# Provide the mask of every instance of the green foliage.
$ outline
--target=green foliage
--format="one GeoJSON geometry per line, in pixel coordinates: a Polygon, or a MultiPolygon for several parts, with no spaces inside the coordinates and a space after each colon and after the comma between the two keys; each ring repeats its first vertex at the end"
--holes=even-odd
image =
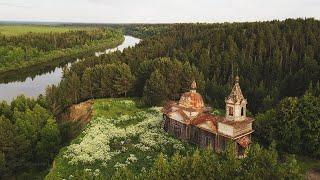
{"type": "Polygon", "coordinates": [[[50,164],[59,150],[60,148],[60,133],[56,123],[53,119],[48,119],[47,122],[40,132],[40,138],[35,147],[36,147],[36,156],[38,160],[38,161],[43,162],[46,164],[50,164]]]}
{"type": "Polygon", "coordinates": [[[307,93],[309,93],[315,96],[318,96],[319,98],[320,94],[320,81],[318,81],[314,86],[312,82],[310,83],[308,88],[307,93]]]}
{"type": "MultiPolygon", "coordinates": [[[[249,148],[248,157],[241,159],[234,157],[234,153],[227,152],[221,155],[217,155],[211,149],[196,151],[191,155],[183,156],[176,154],[169,159],[166,159],[161,153],[155,161],[153,166],[148,170],[137,175],[133,178],[130,176],[131,179],[174,179],[246,179],[250,180],[263,179],[302,179],[301,171],[294,157],[286,157],[281,163],[276,151],[272,148],[268,149],[263,149],[257,143],[249,148]]],[[[123,170],[120,169],[115,175],[119,178],[118,174],[131,174],[127,169],[123,170]]],[[[230,152],[233,150],[230,147],[230,152]]]]}
{"type": "MultiPolygon", "coordinates": [[[[108,46],[112,47],[120,43],[123,39],[121,33],[117,31],[104,28],[80,28],[70,27],[69,29],[61,27],[51,27],[53,32],[50,32],[50,27],[40,26],[36,28],[35,32],[23,33],[17,36],[1,35],[1,25],[0,27],[0,71],[1,73],[28,67],[44,63],[51,63],[48,61],[56,60],[63,57],[79,55],[84,53],[91,52],[95,50],[99,50],[108,46]],[[41,28],[43,28],[43,32],[39,32],[41,28]],[[59,31],[54,30],[59,29],[63,29],[59,31]]],[[[28,26],[26,26],[24,31],[28,32],[28,26]]],[[[29,31],[33,31],[32,27],[29,31]]]]}
{"type": "Polygon", "coordinates": [[[158,157],[157,157],[155,161],[152,169],[147,176],[148,179],[162,180],[163,179],[169,179],[170,175],[169,173],[170,171],[169,166],[167,161],[162,153],[160,153],[158,157]]]}
{"type": "Polygon", "coordinates": [[[151,74],[150,79],[148,79],[145,86],[143,96],[144,94],[144,100],[145,104],[153,106],[152,105],[162,104],[161,103],[165,100],[167,93],[167,88],[166,86],[164,77],[162,76],[158,70],[156,70],[151,74]]]}
{"type": "Polygon", "coordinates": [[[101,172],[88,178],[95,178],[110,179],[115,173],[114,179],[131,179],[132,176],[145,171],[153,164],[158,153],[162,152],[164,157],[171,157],[177,150],[182,154],[193,151],[194,147],[171,136],[164,132],[161,127],[162,115],[159,107],[147,108],[139,107],[139,99],[104,99],[94,100],[93,109],[93,117],[82,133],[77,137],[66,147],[61,149],[55,160],[55,164],[45,179],[66,179],[70,176],[79,178],[83,177],[90,172],[94,173],[96,171],[101,172]],[[128,169],[121,170],[124,166],[128,169]],[[121,171],[116,173],[117,169],[121,171]]]}
{"type": "Polygon", "coordinates": [[[115,77],[114,85],[113,85],[117,95],[124,95],[125,97],[127,96],[127,92],[132,89],[135,78],[133,74],[132,74],[129,66],[125,64],[119,64],[121,65],[117,66],[115,77]]]}
{"type": "Polygon", "coordinates": [[[5,161],[5,154],[2,152],[0,152],[0,174],[5,174],[4,170],[5,171],[6,162],[5,161]]]}
{"type": "MultiPolygon", "coordinates": [[[[224,99],[234,81],[234,77],[238,68],[242,91],[248,99],[248,109],[254,114],[268,110],[286,96],[302,96],[312,81],[315,89],[320,76],[319,55],[319,33],[320,21],[313,19],[289,19],[284,21],[220,24],[199,24],[147,25],[116,25],[112,27],[121,27],[126,32],[146,38],[134,48],[127,49],[122,53],[114,53],[95,58],[89,58],[73,65],[70,69],[82,78],[84,72],[86,72],[84,79],[88,82],[88,89],[99,84],[101,79],[94,77],[101,77],[100,73],[92,72],[92,84],[89,83],[89,77],[87,69],[92,69],[99,65],[113,64],[121,62],[126,64],[130,67],[131,73],[137,78],[128,94],[133,97],[142,97],[144,88],[153,71],[158,70],[164,78],[167,89],[166,99],[177,100],[180,94],[189,90],[192,80],[197,80],[198,90],[208,103],[218,108],[224,108],[224,99]]],[[[117,94],[110,96],[107,88],[101,88],[100,97],[109,97],[120,96],[117,94]]],[[[106,87],[110,87],[107,82],[103,80],[106,87]]]]}
{"type": "Polygon", "coordinates": [[[126,168],[122,168],[118,170],[114,175],[113,177],[112,175],[112,180],[132,180],[134,177],[133,173],[129,170],[126,168]]]}
{"type": "MultiPolygon", "coordinates": [[[[251,145],[248,151],[247,157],[240,159],[236,157],[234,153],[235,147],[228,143],[228,150],[221,154],[216,154],[212,149],[198,150],[189,147],[185,149],[174,150],[175,145],[166,144],[171,141],[169,137],[160,135],[165,134],[162,130],[159,124],[160,121],[155,121],[151,124],[147,123],[150,119],[142,117],[133,117],[142,111],[155,113],[152,109],[144,110],[137,107],[133,101],[120,99],[101,99],[94,102],[94,117],[90,124],[80,136],[73,141],[69,147],[63,149],[57,157],[55,161],[55,166],[45,179],[54,179],[75,177],[78,179],[104,179],[108,178],[115,179],[253,179],[302,179],[301,170],[294,157],[288,156],[279,156],[273,145],[266,149],[257,144],[251,145]],[[75,159],[83,159],[74,165],[68,153],[81,151],[81,156],[74,156],[75,159]],[[107,154],[100,154],[96,157],[96,152],[108,145],[111,146],[107,154]],[[121,154],[113,156],[107,160],[92,160],[92,158],[104,158],[117,151],[121,150],[121,154]],[[92,151],[88,151],[88,148],[93,148],[95,143],[99,143],[99,150],[92,151]],[[139,150],[137,143],[152,148],[148,150],[144,148],[139,150]],[[96,141],[102,134],[104,138],[104,142],[96,141]],[[89,141],[85,140],[92,136],[93,139],[89,141]],[[113,136],[112,140],[108,140],[109,136],[113,136]],[[123,129],[127,134],[123,136],[123,129]],[[152,136],[145,136],[151,132],[152,136]],[[90,156],[85,155],[89,152],[90,156]],[[156,126],[152,125],[155,122],[156,126]],[[90,132],[95,133],[90,135],[90,132]]],[[[160,116],[153,113],[152,118],[160,116]]]]}
{"type": "Polygon", "coordinates": [[[4,171],[3,177],[10,177],[18,174],[22,172],[25,172],[23,176],[28,176],[27,171],[35,169],[41,170],[41,169],[46,168],[51,164],[55,154],[59,151],[60,145],[60,133],[56,122],[50,112],[39,104],[38,102],[45,104],[41,98],[41,97],[37,100],[26,98],[23,96],[19,96],[8,105],[6,103],[2,102],[0,117],[0,155],[4,163],[0,169],[0,171],[4,171]]]}
{"type": "MultiPolygon", "coordinates": [[[[4,156],[5,168],[9,171],[8,173],[12,172],[16,172],[23,168],[27,165],[26,163],[30,155],[28,151],[30,147],[30,143],[26,137],[22,134],[19,134],[17,127],[13,124],[6,118],[2,116],[1,118],[0,116],[0,152],[2,152],[4,156]]],[[[1,175],[5,175],[7,174],[3,174],[1,175]]]]}
{"type": "Polygon", "coordinates": [[[58,86],[53,85],[48,87],[46,90],[46,98],[50,108],[52,112],[56,115],[60,114],[68,107],[72,105],[83,101],[89,99],[105,97],[114,97],[125,96],[132,88],[133,84],[135,80],[135,76],[132,74],[129,66],[123,63],[113,63],[115,64],[98,65],[91,68],[86,69],[82,76],[77,74],[69,69],[64,69],[64,77],[58,86]]]}
{"type": "Polygon", "coordinates": [[[319,97],[314,96],[307,92],[303,97],[299,98],[291,98],[291,97],[283,99],[275,108],[257,116],[254,124],[256,131],[255,136],[259,142],[266,145],[270,144],[274,140],[276,141],[277,145],[281,150],[285,150],[286,152],[302,154],[313,157],[320,157],[319,151],[320,147],[320,101],[319,97]]]}

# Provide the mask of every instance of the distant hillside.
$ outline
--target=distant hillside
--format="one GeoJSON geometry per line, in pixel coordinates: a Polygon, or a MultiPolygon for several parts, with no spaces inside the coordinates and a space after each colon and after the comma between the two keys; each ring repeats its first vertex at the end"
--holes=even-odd
{"type": "Polygon", "coordinates": [[[105,28],[66,26],[57,26],[35,25],[0,25],[0,73],[16,70],[20,68],[24,68],[45,63],[65,57],[72,59],[71,57],[77,58],[79,55],[100,50],[109,47],[114,47],[119,44],[124,40],[122,33],[116,30],[105,28]]]}

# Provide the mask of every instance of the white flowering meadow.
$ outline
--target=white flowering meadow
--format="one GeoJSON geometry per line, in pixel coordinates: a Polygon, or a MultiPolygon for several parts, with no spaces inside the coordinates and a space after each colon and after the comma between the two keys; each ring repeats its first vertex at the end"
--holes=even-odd
{"type": "Polygon", "coordinates": [[[161,152],[168,155],[172,155],[175,151],[185,152],[192,149],[191,146],[166,134],[161,128],[162,115],[160,111],[161,107],[155,107],[147,109],[139,109],[133,100],[109,99],[105,100],[97,100],[94,104],[94,115],[91,121],[79,137],[73,141],[73,143],[60,153],[58,160],[57,167],[50,172],[58,174],[62,178],[73,176],[73,173],[82,169],[98,169],[100,173],[95,173],[95,175],[99,174],[103,177],[110,177],[115,170],[122,167],[129,167],[135,172],[140,172],[152,164],[155,157],[161,152]],[[60,164],[66,167],[59,167],[60,164]]]}

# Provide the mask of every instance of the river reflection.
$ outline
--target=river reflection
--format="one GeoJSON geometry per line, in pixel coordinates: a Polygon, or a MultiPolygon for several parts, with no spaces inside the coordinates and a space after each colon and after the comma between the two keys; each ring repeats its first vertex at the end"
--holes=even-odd
{"type": "MultiPolygon", "coordinates": [[[[32,67],[27,69],[19,70],[19,72],[10,72],[0,75],[0,101],[5,100],[9,102],[15,97],[22,94],[29,97],[36,97],[39,95],[44,93],[46,88],[48,85],[57,84],[60,82],[62,75],[62,67],[69,63],[65,59],[67,58],[61,58],[60,62],[55,60],[56,63],[48,65],[44,65],[36,67],[32,67]]],[[[125,36],[125,40],[122,44],[115,48],[108,49],[103,52],[96,52],[95,55],[98,56],[102,54],[110,53],[116,51],[116,50],[123,51],[125,48],[133,46],[140,42],[140,39],[129,36],[125,36]]],[[[77,60],[74,57],[71,61],[70,59],[69,62],[73,62],[77,60]]]]}

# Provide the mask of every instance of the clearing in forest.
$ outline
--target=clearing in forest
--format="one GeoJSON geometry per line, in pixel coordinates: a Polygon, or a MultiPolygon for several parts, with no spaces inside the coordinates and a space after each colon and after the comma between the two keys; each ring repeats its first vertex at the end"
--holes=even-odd
{"type": "Polygon", "coordinates": [[[130,99],[102,99],[100,100],[95,100],[93,106],[93,116],[91,121],[80,135],[68,146],[62,149],[56,158],[54,165],[46,179],[67,179],[72,177],[76,178],[85,175],[89,176],[93,175],[105,178],[110,178],[118,168],[125,167],[136,173],[143,171],[148,167],[152,166],[155,157],[161,152],[166,156],[170,157],[177,151],[183,153],[190,152],[194,150],[193,146],[180,141],[166,134],[161,128],[162,114],[159,107],[149,108],[140,108],[135,101],[130,99]]]}

